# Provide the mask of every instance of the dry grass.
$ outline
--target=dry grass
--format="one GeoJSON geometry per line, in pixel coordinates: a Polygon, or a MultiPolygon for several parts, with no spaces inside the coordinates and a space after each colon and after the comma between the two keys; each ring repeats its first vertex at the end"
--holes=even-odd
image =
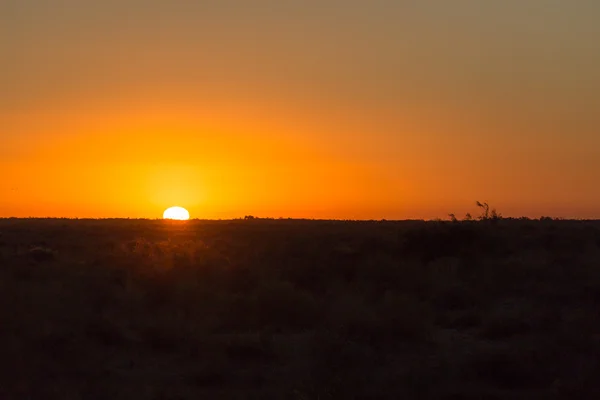
{"type": "Polygon", "coordinates": [[[357,222],[248,220],[169,222],[164,221],[0,220],[0,368],[0,398],[103,399],[290,398],[295,399],[358,398],[599,398],[600,386],[595,378],[600,358],[600,222],[499,220],[494,225],[483,222],[357,222]]]}

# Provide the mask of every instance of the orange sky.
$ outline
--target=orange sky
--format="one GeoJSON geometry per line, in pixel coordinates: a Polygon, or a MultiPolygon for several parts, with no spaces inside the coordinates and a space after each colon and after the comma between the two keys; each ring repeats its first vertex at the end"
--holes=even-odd
{"type": "Polygon", "coordinates": [[[269,0],[253,5],[240,1],[200,2],[83,1],[65,0],[53,4],[40,0],[1,3],[0,9],[0,216],[107,217],[160,217],[164,208],[180,204],[198,218],[232,218],[249,214],[273,217],[404,219],[445,217],[448,212],[475,212],[474,200],[488,201],[506,215],[600,218],[600,49],[595,41],[600,35],[600,5],[595,2],[570,3],[551,0],[505,1],[501,5],[471,0],[444,2],[333,1],[285,3],[269,0]]]}

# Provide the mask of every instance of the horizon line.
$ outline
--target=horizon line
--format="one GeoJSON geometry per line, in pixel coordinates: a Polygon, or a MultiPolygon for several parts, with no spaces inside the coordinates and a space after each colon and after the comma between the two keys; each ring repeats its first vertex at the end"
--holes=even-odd
{"type": "MultiPolygon", "coordinates": [[[[464,223],[483,222],[477,219],[453,221],[449,219],[436,218],[426,219],[421,218],[393,219],[382,218],[380,219],[361,219],[323,218],[303,218],[281,217],[258,217],[254,216],[251,218],[242,217],[232,218],[191,218],[187,220],[174,220],[156,217],[152,218],[108,217],[31,217],[0,217],[0,221],[5,220],[56,220],[79,221],[160,221],[180,223],[191,222],[214,222],[266,220],[271,221],[288,221],[343,222],[441,222],[464,223]]],[[[600,222],[600,217],[596,218],[571,218],[544,216],[534,218],[522,216],[520,217],[501,217],[500,220],[511,221],[537,221],[550,220],[555,221],[600,222]]]]}

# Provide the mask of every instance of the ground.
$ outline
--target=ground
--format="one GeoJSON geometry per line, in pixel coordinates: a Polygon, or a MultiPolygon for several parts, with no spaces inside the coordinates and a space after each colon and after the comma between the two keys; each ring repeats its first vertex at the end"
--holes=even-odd
{"type": "Polygon", "coordinates": [[[600,222],[507,220],[475,222],[348,222],[281,220],[191,221],[101,220],[38,220],[0,219],[0,399],[269,399],[413,398],[462,399],[600,398],[600,313],[600,222]]]}

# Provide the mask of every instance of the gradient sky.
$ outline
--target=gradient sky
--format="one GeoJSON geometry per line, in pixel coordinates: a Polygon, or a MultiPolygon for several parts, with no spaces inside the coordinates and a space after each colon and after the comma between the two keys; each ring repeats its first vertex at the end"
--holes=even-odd
{"type": "Polygon", "coordinates": [[[280,217],[401,219],[445,217],[448,212],[475,212],[474,200],[488,201],[506,215],[600,218],[600,3],[596,0],[394,0],[295,1],[89,0],[0,0],[0,216],[113,217],[160,217],[167,206],[182,205],[198,218],[227,218],[248,215],[280,217]]]}

